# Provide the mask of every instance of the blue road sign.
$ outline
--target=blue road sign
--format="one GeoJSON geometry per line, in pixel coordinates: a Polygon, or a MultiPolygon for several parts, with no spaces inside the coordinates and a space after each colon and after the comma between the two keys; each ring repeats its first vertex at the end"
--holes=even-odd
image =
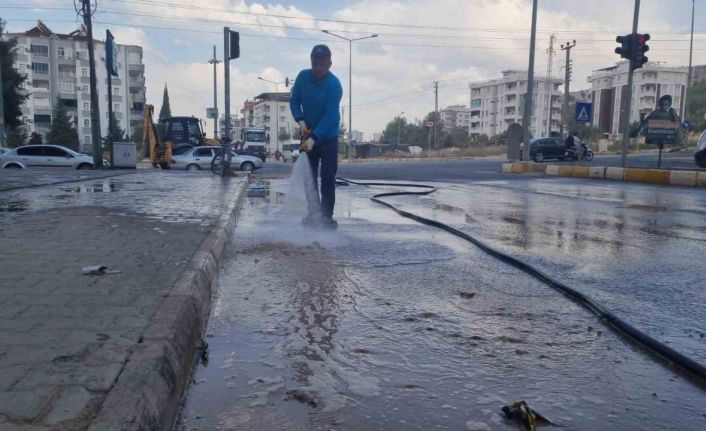
{"type": "Polygon", "coordinates": [[[682,127],[684,127],[686,129],[690,129],[691,127],[690,121],[684,120],[682,122],[682,127]]]}
{"type": "Polygon", "coordinates": [[[592,120],[592,103],[576,103],[575,120],[577,122],[590,123],[592,120]]]}
{"type": "Polygon", "coordinates": [[[109,30],[106,30],[106,39],[105,43],[106,57],[106,64],[108,72],[113,76],[118,76],[118,52],[116,44],[114,38],[112,34],[109,30]]]}

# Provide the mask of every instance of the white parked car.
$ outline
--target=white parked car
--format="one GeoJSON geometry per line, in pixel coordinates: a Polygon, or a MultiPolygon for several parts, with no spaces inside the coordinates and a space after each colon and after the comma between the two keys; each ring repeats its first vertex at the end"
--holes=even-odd
{"type": "Polygon", "coordinates": [[[283,149],[282,153],[284,162],[296,162],[299,156],[299,148],[300,144],[298,140],[294,141],[290,141],[290,143],[283,145],[283,149]]]}
{"type": "MultiPolygon", "coordinates": [[[[203,146],[190,149],[177,155],[172,155],[172,169],[198,170],[203,169],[210,170],[213,158],[216,154],[220,154],[221,147],[215,146],[203,146]]],[[[253,171],[263,167],[263,163],[260,158],[246,155],[239,155],[234,152],[232,152],[231,166],[237,169],[245,171],[253,171]]]]}
{"type": "Polygon", "coordinates": [[[66,167],[76,169],[94,169],[93,160],[91,156],[82,154],[65,147],[52,145],[28,145],[12,149],[9,149],[0,155],[0,165],[3,168],[12,168],[23,169],[36,166],[47,167],[66,167]]]}

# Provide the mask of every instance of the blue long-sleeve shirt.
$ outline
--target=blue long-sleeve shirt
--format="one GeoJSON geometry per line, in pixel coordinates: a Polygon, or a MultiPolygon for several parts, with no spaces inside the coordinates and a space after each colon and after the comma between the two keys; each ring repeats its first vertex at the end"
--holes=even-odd
{"type": "Polygon", "coordinates": [[[297,77],[291,92],[290,107],[292,115],[296,121],[304,120],[316,138],[331,138],[339,136],[340,120],[339,106],[342,96],[342,89],[339,79],[330,71],[322,81],[315,81],[311,69],[301,70],[297,77]]]}

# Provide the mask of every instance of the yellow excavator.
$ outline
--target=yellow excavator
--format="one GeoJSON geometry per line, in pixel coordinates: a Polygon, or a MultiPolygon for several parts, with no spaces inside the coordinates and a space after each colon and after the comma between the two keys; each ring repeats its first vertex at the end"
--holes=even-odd
{"type": "Polygon", "coordinates": [[[150,160],[153,167],[159,167],[163,169],[168,169],[172,162],[172,155],[197,146],[210,145],[220,145],[219,139],[206,139],[202,131],[200,122],[198,118],[185,116],[171,117],[160,119],[156,125],[153,120],[154,105],[145,105],[143,127],[143,148],[148,148],[150,160]]]}

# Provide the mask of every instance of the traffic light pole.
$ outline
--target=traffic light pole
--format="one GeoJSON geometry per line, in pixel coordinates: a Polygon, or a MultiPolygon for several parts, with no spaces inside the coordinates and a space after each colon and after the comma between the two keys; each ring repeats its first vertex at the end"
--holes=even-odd
{"type": "Polygon", "coordinates": [[[531,32],[529,55],[528,77],[527,84],[527,91],[525,101],[523,120],[523,140],[524,144],[523,161],[530,161],[530,142],[531,130],[530,130],[533,111],[534,74],[535,50],[537,19],[537,12],[538,4],[537,0],[533,0],[531,32]]]}
{"type": "MultiPolygon", "coordinates": [[[[625,112],[623,116],[622,129],[623,132],[622,141],[621,165],[624,169],[627,165],[628,146],[630,137],[630,115],[632,107],[633,81],[634,71],[633,66],[633,61],[634,55],[631,55],[631,59],[629,61],[629,70],[628,75],[627,90],[626,94],[627,100],[625,104],[625,112]]],[[[638,27],[640,0],[635,0],[635,4],[633,21],[632,32],[633,41],[635,41],[638,27]]],[[[636,43],[632,43],[632,50],[636,50],[636,43]]]]}

